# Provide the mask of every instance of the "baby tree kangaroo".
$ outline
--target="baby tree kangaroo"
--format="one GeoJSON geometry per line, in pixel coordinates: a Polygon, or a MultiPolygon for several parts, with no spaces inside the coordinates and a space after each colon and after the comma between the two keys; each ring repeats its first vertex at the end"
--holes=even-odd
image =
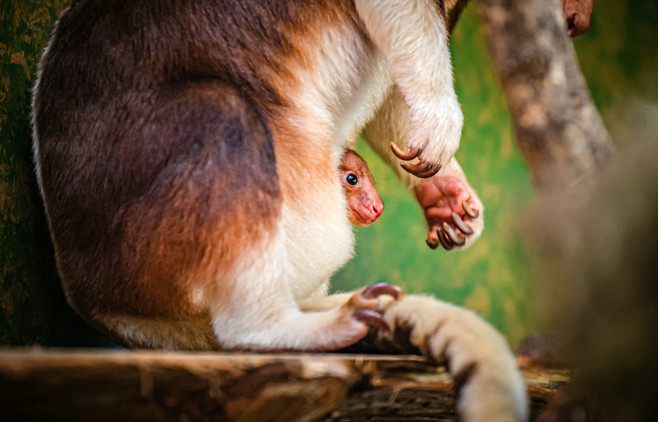
{"type": "Polygon", "coordinates": [[[339,168],[340,179],[346,196],[349,220],[355,225],[360,226],[367,226],[377,221],[381,215],[384,209],[384,205],[374,185],[374,180],[366,162],[355,151],[347,149],[343,154],[339,168]]]}

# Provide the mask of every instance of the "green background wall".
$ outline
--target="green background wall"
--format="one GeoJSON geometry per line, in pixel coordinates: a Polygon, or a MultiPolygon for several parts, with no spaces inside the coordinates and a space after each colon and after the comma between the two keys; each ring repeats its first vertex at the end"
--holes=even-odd
{"type": "MultiPolygon", "coordinates": [[[[533,195],[525,166],[517,150],[511,125],[495,78],[492,74],[473,2],[467,8],[458,25],[452,41],[457,88],[466,118],[461,149],[458,158],[485,205],[485,231],[482,238],[469,250],[460,252],[430,251],[425,244],[426,230],[419,209],[390,173],[363,144],[358,147],[370,164],[386,206],[383,218],[375,226],[356,230],[358,241],[356,258],[334,278],[336,289],[343,290],[381,281],[397,283],[411,293],[425,292],[474,309],[503,331],[513,343],[538,327],[532,295],[534,279],[530,257],[524,252],[522,223],[524,206],[533,195]]],[[[40,345],[51,346],[103,344],[103,340],[83,324],[67,306],[57,278],[46,226],[32,170],[29,119],[30,89],[34,82],[37,61],[57,15],[65,0],[0,0],[0,345],[40,345]]],[[[611,133],[621,144],[633,139],[655,137],[658,132],[658,27],[658,1],[595,0],[595,14],[590,32],[575,41],[583,69],[611,133]]]]}

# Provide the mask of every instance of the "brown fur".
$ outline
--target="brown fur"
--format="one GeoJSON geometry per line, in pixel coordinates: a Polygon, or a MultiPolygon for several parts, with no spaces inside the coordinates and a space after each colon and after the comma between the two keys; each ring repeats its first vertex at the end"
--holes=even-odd
{"type": "Polygon", "coordinates": [[[186,279],[193,284],[194,274],[207,265],[230,268],[241,252],[272,227],[283,195],[294,196],[295,182],[308,169],[333,175],[334,170],[312,148],[313,156],[288,139],[309,136],[278,123],[293,106],[284,95],[291,61],[304,65],[299,49],[290,39],[303,37],[304,30],[336,17],[326,11],[346,4],[332,2],[314,7],[296,7],[295,2],[282,3],[278,12],[286,16],[270,25],[251,17],[267,18],[269,10],[257,2],[235,3],[164,1],[156,8],[137,2],[73,1],[60,21],[41,67],[41,79],[35,102],[35,126],[40,142],[41,176],[53,236],[57,245],[59,270],[67,284],[69,297],[80,313],[94,319],[97,313],[122,313],[158,318],[177,318],[196,311],[186,298],[188,288],[176,281],[186,279]],[[299,162],[290,178],[286,173],[278,184],[281,168],[276,165],[273,136],[268,127],[278,128],[277,156],[287,162],[299,162]],[[203,262],[210,256],[221,257],[221,262],[203,262]]]}

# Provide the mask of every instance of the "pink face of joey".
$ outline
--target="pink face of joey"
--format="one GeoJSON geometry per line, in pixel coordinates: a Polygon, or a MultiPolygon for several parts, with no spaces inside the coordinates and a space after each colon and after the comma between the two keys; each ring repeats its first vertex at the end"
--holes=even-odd
{"type": "Polygon", "coordinates": [[[373,178],[365,161],[355,152],[351,150],[346,150],[343,156],[339,169],[340,178],[346,195],[350,221],[355,225],[364,227],[376,222],[383,212],[384,205],[375,187],[373,178]]]}

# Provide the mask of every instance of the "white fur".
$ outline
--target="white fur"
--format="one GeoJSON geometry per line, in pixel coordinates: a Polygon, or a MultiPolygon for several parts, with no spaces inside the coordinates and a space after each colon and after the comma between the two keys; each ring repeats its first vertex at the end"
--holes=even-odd
{"type": "Polygon", "coordinates": [[[355,0],[357,10],[372,40],[384,54],[393,80],[401,92],[408,106],[411,125],[408,143],[408,147],[417,147],[421,148],[420,158],[428,162],[444,165],[453,157],[459,146],[463,121],[463,116],[454,90],[447,29],[435,3],[431,0],[410,0],[406,1],[386,0],[355,0]]]}
{"type": "Polygon", "coordinates": [[[471,311],[428,297],[408,296],[401,301],[394,303],[385,311],[384,316],[390,326],[400,325],[413,327],[410,340],[426,354],[437,360],[447,359],[450,372],[453,376],[459,373],[470,365],[475,363],[475,368],[467,382],[462,388],[458,406],[461,419],[467,422],[489,421],[494,422],[504,422],[525,421],[528,417],[528,398],[525,383],[518,370],[515,360],[504,339],[494,328],[471,311]]]}
{"type": "MultiPolygon", "coordinates": [[[[400,161],[391,151],[389,144],[393,142],[400,147],[406,145],[410,128],[410,124],[406,105],[398,88],[392,90],[382,106],[375,115],[374,119],[367,124],[363,132],[364,138],[375,151],[393,170],[399,179],[413,196],[417,186],[422,179],[412,175],[400,166],[400,161]]],[[[480,216],[468,222],[475,232],[471,235],[466,237],[466,245],[456,248],[467,248],[480,237],[484,227],[484,207],[474,190],[469,186],[463,171],[456,159],[452,158],[434,177],[457,177],[463,181],[467,190],[471,193],[471,205],[475,208],[480,210],[480,216]]]]}
{"type": "Polygon", "coordinates": [[[323,28],[316,46],[310,54],[312,69],[299,69],[299,92],[293,96],[297,103],[332,128],[332,137],[338,153],[345,146],[352,146],[356,136],[381,107],[395,83],[409,107],[409,113],[404,116],[411,124],[405,142],[408,146],[421,148],[420,159],[446,166],[459,147],[463,117],[454,89],[447,30],[435,4],[430,0],[410,0],[405,2],[390,0],[356,0],[356,7],[369,38],[365,38],[360,28],[349,23],[343,26],[323,28]]]}
{"type": "MultiPolygon", "coordinates": [[[[446,27],[430,1],[393,2],[356,1],[357,8],[366,30],[349,19],[334,26],[323,27],[304,62],[297,65],[295,90],[288,93],[295,107],[289,118],[292,125],[304,129],[310,143],[330,142],[332,164],[335,168],[345,147],[353,145],[356,135],[372,120],[384,113],[396,123],[384,126],[396,129],[397,140],[408,139],[410,133],[435,131],[437,136],[416,137],[409,144],[422,141],[423,159],[446,164],[446,172],[463,177],[463,173],[452,157],[457,148],[463,119],[454,93],[446,27]],[[403,93],[412,110],[411,117],[406,108],[387,108],[387,98],[395,97],[394,82],[403,93]]],[[[297,191],[303,198],[303,204],[284,201],[279,230],[275,240],[262,250],[243,260],[244,265],[234,271],[235,288],[234,297],[240,298],[235,305],[244,310],[210,309],[215,316],[213,325],[223,347],[255,347],[312,348],[325,341],[321,337],[336,332],[336,321],[341,311],[336,305],[348,301],[350,294],[325,299],[331,275],[352,256],[354,239],[345,213],[346,201],[337,176],[330,186],[325,184],[309,192],[297,191]],[[317,337],[313,341],[304,336],[308,332],[315,332],[317,337]],[[324,311],[299,313],[299,303],[305,310],[324,311]],[[319,333],[320,326],[335,327],[319,333]],[[259,315],[244,309],[263,310],[259,315]],[[248,287],[254,285],[253,280],[258,280],[258,288],[248,287]]],[[[387,136],[382,139],[368,139],[376,150],[388,149],[387,136]]],[[[419,179],[400,171],[401,177],[411,189],[419,179]]],[[[342,329],[349,338],[355,328],[343,324],[342,329]]],[[[482,229],[476,223],[474,240],[482,229]]],[[[399,159],[388,158],[396,168],[399,159]]]]}
{"type": "Polygon", "coordinates": [[[334,166],[338,165],[345,147],[355,147],[356,138],[365,124],[373,118],[375,112],[381,105],[392,87],[392,83],[385,61],[376,47],[370,42],[353,22],[343,22],[342,24],[323,28],[313,49],[308,52],[309,65],[297,68],[297,90],[290,94],[297,109],[308,118],[308,124],[304,128],[324,129],[329,133],[317,135],[321,137],[326,136],[331,140],[332,158],[334,166]]]}
{"type": "MultiPolygon", "coordinates": [[[[339,25],[326,27],[317,35],[318,42],[309,53],[304,66],[300,65],[296,72],[297,80],[296,89],[289,94],[295,107],[295,125],[303,128],[311,143],[324,139],[330,141],[332,167],[337,168],[345,147],[355,145],[357,135],[381,105],[390,91],[392,84],[386,63],[378,50],[353,22],[347,21],[339,25]]],[[[330,276],[352,257],[354,240],[351,225],[346,217],[347,205],[343,189],[337,175],[331,186],[313,187],[312,191],[306,193],[303,205],[284,203],[281,224],[286,237],[286,248],[290,266],[287,276],[288,284],[296,300],[301,301],[328,291],[330,276]]]]}
{"type": "MultiPolygon", "coordinates": [[[[340,307],[320,312],[301,312],[294,299],[291,288],[285,282],[297,281],[292,277],[296,274],[296,268],[281,266],[290,257],[286,249],[288,243],[282,232],[275,238],[267,242],[265,247],[254,250],[230,275],[232,296],[209,306],[213,317],[213,328],[223,349],[237,349],[275,350],[282,349],[331,350],[338,346],[345,345],[365,334],[367,325],[351,317],[351,310],[340,307]],[[260,280],[257,285],[252,282],[256,279],[260,280]],[[251,312],[243,312],[246,308],[251,312]]],[[[320,283],[325,280],[315,277],[320,283]]]]}
{"type": "MultiPolygon", "coordinates": [[[[347,206],[341,185],[337,185],[333,201],[328,201],[316,207],[327,211],[322,220],[313,215],[298,212],[285,206],[282,213],[282,226],[286,235],[286,248],[289,265],[286,276],[288,287],[296,299],[306,298],[319,290],[327,291],[330,277],[352,257],[354,248],[354,239],[350,222],[346,219],[345,214],[347,206]]],[[[316,200],[329,199],[332,197],[317,195],[316,200]]]]}

